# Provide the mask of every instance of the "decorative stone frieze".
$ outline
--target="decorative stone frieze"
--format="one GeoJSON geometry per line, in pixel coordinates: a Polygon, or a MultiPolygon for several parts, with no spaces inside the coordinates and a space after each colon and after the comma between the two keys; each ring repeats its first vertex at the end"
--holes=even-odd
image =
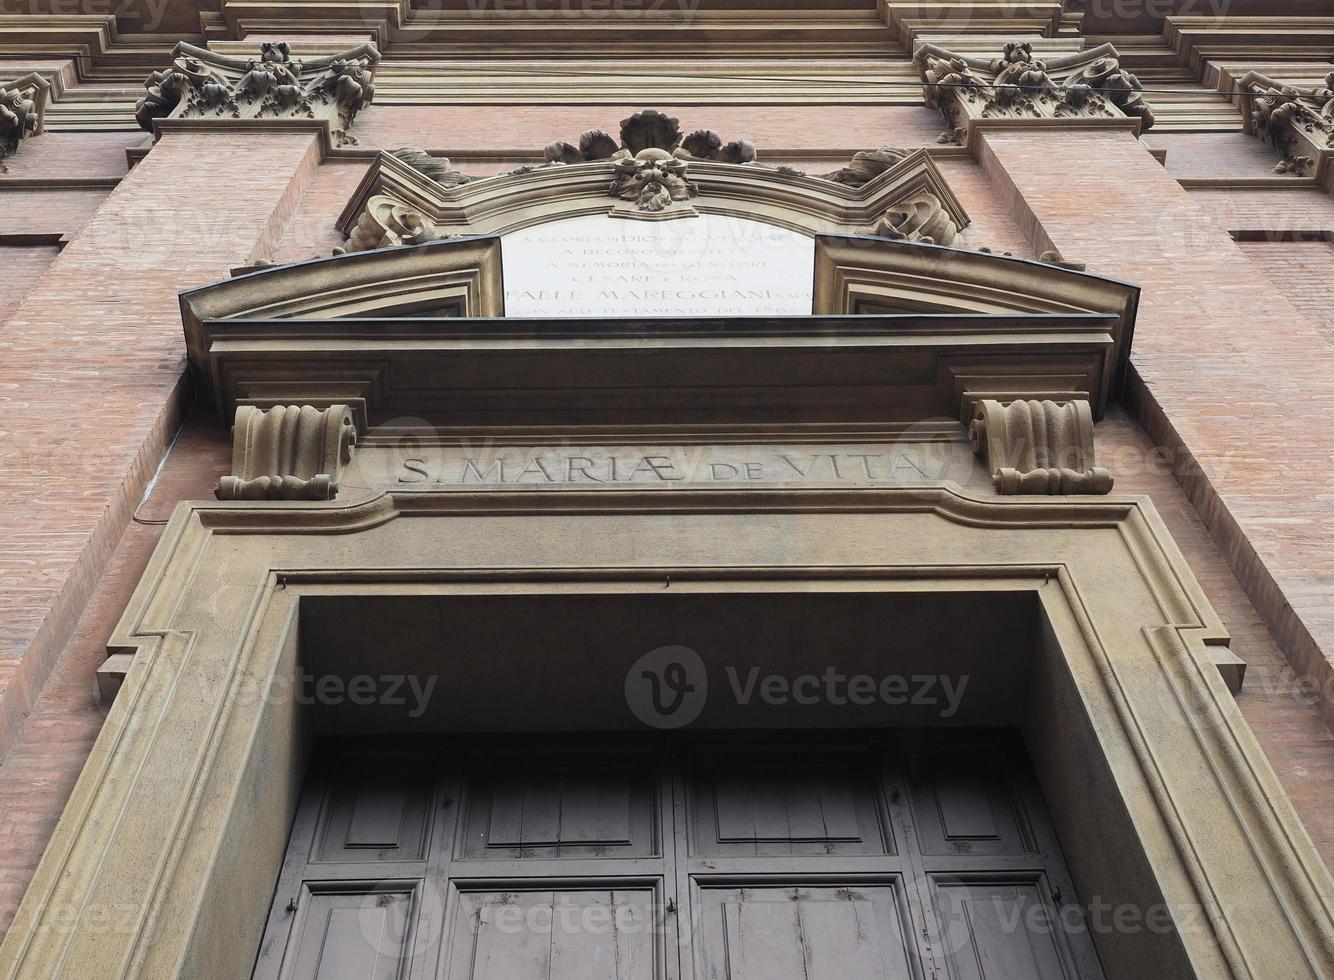
{"type": "Polygon", "coordinates": [[[1255,72],[1248,72],[1238,84],[1243,98],[1244,129],[1271,146],[1282,156],[1274,168],[1275,173],[1308,177],[1317,176],[1322,160],[1334,152],[1334,71],[1327,74],[1323,87],[1306,89],[1286,84],[1255,72]]]}
{"type": "Polygon", "coordinates": [[[930,43],[919,48],[913,60],[924,83],[923,94],[927,106],[939,110],[950,127],[940,141],[966,143],[970,124],[979,120],[1138,119],[1140,130],[1148,130],[1154,123],[1153,111],[1144,99],[1138,78],[1121,67],[1115,48],[1108,43],[1079,53],[1043,60],[1035,57],[1031,43],[1007,42],[999,58],[989,60],[964,56],[930,43]]]}
{"type": "Polygon", "coordinates": [[[374,91],[373,78],[380,54],[369,42],[331,56],[304,61],[292,58],[286,42],[262,42],[259,59],[243,59],[219,54],[184,42],[174,48],[172,68],[153,72],[145,82],[147,92],[136,104],[135,116],[142,128],[152,131],[156,120],[315,120],[329,123],[335,144],[354,142],[347,132],[360,109],[372,101],[374,91]]]}
{"type": "Polygon", "coordinates": [[[42,132],[44,113],[49,85],[39,74],[31,73],[11,81],[0,81],[0,171],[6,170],[5,160],[17,152],[21,141],[42,132]]]}
{"type": "Polygon", "coordinates": [[[1002,494],[1107,494],[1114,482],[1108,471],[1094,465],[1093,423],[1090,405],[1085,399],[1058,403],[1048,400],[1012,400],[978,399],[968,433],[975,453],[985,458],[997,491],[1002,494]]]}
{"type": "Polygon", "coordinates": [[[232,474],[221,478],[215,494],[221,500],[331,500],[336,496],[341,469],[350,461],[356,435],[351,409],[343,404],[320,409],[307,405],[278,406],[266,409],[243,405],[237,408],[233,433],[232,474]]]}
{"type": "Polygon", "coordinates": [[[637,156],[647,150],[654,149],[667,152],[681,159],[696,159],[739,164],[753,163],[757,157],[754,144],[744,140],[725,142],[716,131],[701,129],[683,135],[678,119],[648,108],[621,121],[618,140],[602,130],[587,130],[574,142],[556,139],[543,149],[546,164],[572,164],[637,156]]]}

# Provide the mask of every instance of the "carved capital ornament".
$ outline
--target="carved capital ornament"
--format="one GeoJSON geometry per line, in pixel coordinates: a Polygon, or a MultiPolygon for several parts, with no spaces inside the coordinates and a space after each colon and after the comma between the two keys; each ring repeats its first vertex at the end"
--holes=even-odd
{"type": "Polygon", "coordinates": [[[1116,49],[1110,44],[1049,59],[1037,59],[1029,42],[1007,42],[998,58],[990,60],[968,57],[934,44],[924,44],[913,57],[922,80],[925,105],[940,111],[949,128],[940,141],[966,144],[980,121],[1035,122],[1074,119],[1114,124],[1121,120],[1141,131],[1151,128],[1155,118],[1137,77],[1121,67],[1116,49]]]}
{"type": "Polygon", "coordinates": [[[1327,75],[1322,86],[1303,88],[1287,84],[1256,72],[1249,72],[1240,80],[1239,89],[1244,100],[1242,107],[1245,131],[1275,148],[1282,158],[1274,167],[1274,173],[1306,177],[1318,177],[1329,157],[1334,154],[1334,71],[1327,75]]]}
{"type": "Polygon", "coordinates": [[[265,42],[260,45],[259,58],[244,59],[228,56],[183,42],[174,48],[171,68],[153,72],[145,82],[146,92],[136,104],[135,117],[142,128],[153,131],[156,120],[309,120],[327,122],[337,145],[355,141],[346,133],[360,109],[372,101],[374,93],[373,77],[381,55],[369,42],[333,56],[304,60],[292,58],[287,42],[265,42]]]}
{"type": "Polygon", "coordinates": [[[0,81],[0,173],[6,169],[5,160],[17,152],[22,141],[43,131],[43,120],[49,87],[49,83],[35,72],[11,81],[0,81]]]}

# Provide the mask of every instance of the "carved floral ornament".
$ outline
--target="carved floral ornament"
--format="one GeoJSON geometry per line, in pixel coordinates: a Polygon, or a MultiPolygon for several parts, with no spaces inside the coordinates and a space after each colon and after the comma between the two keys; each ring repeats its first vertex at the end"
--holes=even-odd
{"type": "Polygon", "coordinates": [[[6,169],[4,161],[17,151],[22,140],[41,133],[49,83],[35,72],[12,81],[0,83],[0,172],[6,169]]]}
{"type": "Polygon", "coordinates": [[[380,55],[368,42],[333,56],[304,61],[292,58],[286,42],[262,42],[258,59],[242,59],[219,54],[184,42],[174,48],[172,68],[153,72],[145,82],[147,92],[136,104],[135,117],[143,129],[152,130],[157,119],[192,120],[260,119],[328,121],[337,144],[356,142],[346,133],[360,109],[372,101],[374,93],[373,77],[380,55]]]}
{"type": "Polygon", "coordinates": [[[966,143],[970,122],[985,119],[1031,120],[1073,118],[1098,119],[1138,119],[1141,131],[1153,127],[1153,111],[1143,97],[1141,81],[1120,66],[1117,50],[1109,43],[1078,53],[1040,61],[1028,42],[1007,42],[998,58],[989,61],[965,56],[932,44],[924,44],[913,57],[922,79],[925,104],[941,112],[950,128],[941,138],[942,142],[966,143]]]}
{"type": "Polygon", "coordinates": [[[1316,175],[1321,159],[1334,150],[1334,71],[1327,74],[1323,85],[1307,89],[1286,84],[1251,71],[1240,80],[1240,91],[1247,104],[1242,106],[1246,131],[1267,143],[1280,153],[1282,159],[1274,167],[1275,173],[1309,177],[1316,175]]]}
{"type": "MultiPolygon", "coordinates": [[[[848,165],[830,173],[811,176],[788,166],[768,167],[758,162],[755,144],[743,139],[726,141],[716,131],[703,129],[683,134],[677,119],[654,110],[644,110],[622,121],[617,138],[601,130],[588,130],[574,140],[555,140],[543,148],[544,163],[489,177],[473,177],[458,171],[446,157],[434,157],[420,148],[400,148],[389,154],[447,190],[476,188],[479,196],[488,182],[531,174],[569,174],[567,188],[590,173],[606,173],[605,196],[611,199],[607,213],[619,217],[654,220],[694,216],[701,189],[696,176],[702,166],[749,174],[774,184],[773,194],[789,193],[794,181],[802,188],[833,185],[853,190],[867,188],[881,176],[912,161],[920,151],[887,147],[856,153],[848,165]]],[[[951,199],[937,174],[937,185],[908,187],[889,207],[843,227],[883,236],[944,245],[961,245],[960,229],[968,222],[960,206],[951,199]]],[[[344,250],[349,252],[442,239],[466,230],[442,228],[420,203],[383,194],[370,197],[351,228],[344,250]]],[[[835,201],[837,192],[819,191],[835,201]]],[[[561,188],[553,186],[548,193],[559,194],[561,188]]]]}

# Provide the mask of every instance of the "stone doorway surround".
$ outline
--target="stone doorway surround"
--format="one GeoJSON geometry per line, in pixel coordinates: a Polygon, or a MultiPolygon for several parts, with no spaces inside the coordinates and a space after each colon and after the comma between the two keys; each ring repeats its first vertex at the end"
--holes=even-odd
{"type": "Polygon", "coordinates": [[[1135,498],[992,498],[946,485],[934,488],[709,490],[383,493],[351,504],[181,504],[114,638],[115,649],[135,654],[128,675],[0,955],[6,976],[240,976],[248,971],[286,842],[313,730],[309,713],[289,695],[301,658],[300,612],[308,599],[475,594],[627,594],[667,589],[720,594],[819,590],[954,593],[966,609],[969,595],[1012,594],[1038,603],[1041,613],[1022,726],[1080,891],[1121,908],[1169,907],[1176,931],[1109,931],[1096,939],[1109,976],[1201,977],[1328,976],[1333,968],[1330,879],[1209,657],[1209,647],[1226,640],[1221,626],[1150,505],[1135,498]]]}
{"type": "MultiPolygon", "coordinates": [[[[1109,977],[1334,976],[1334,885],[1220,676],[1228,636],[1149,502],[1141,497],[1031,495],[937,480],[912,486],[762,485],[513,489],[440,485],[354,489],[328,501],[301,494],[330,493],[358,428],[369,451],[379,424],[433,393],[380,370],[440,329],[452,344],[506,346],[497,238],[466,238],[360,253],[253,273],[182,295],[190,362],[222,418],[300,404],[314,412],[319,463],[306,471],[236,469],[236,497],[269,473],[292,479],[290,498],[181,503],[115,632],[110,649],[125,680],[0,953],[0,976],[244,976],[249,970],[283,854],[315,725],[290,692],[302,661],[302,603],[463,594],[611,595],[672,589],[722,595],[818,590],[956,594],[962,610],[989,607],[999,593],[1039,608],[1025,674],[1024,734],[1080,893],[1144,914],[1165,904],[1174,930],[1110,930],[1096,938],[1109,977]]],[[[1044,263],[868,236],[822,235],[817,239],[814,321],[822,344],[843,344],[849,314],[872,313],[860,325],[899,367],[877,420],[887,430],[933,418],[957,445],[978,403],[1042,397],[1081,407],[1090,464],[1092,426],[1124,375],[1138,292],[1134,287],[1044,263]]],[[[530,424],[540,391],[515,393],[513,424],[530,424]]],[[[721,335],[745,356],[762,346],[720,326],[721,335]]],[[[864,420],[852,415],[818,420],[855,428],[864,420]]],[[[668,347],[691,339],[666,329],[668,347]]]]}

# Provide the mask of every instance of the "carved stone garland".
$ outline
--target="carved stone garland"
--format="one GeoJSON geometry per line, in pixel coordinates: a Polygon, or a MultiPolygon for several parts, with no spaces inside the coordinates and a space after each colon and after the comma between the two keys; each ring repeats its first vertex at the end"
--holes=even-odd
{"type": "Polygon", "coordinates": [[[1250,105],[1243,105],[1247,131],[1274,147],[1283,157],[1274,168],[1275,173],[1308,177],[1316,175],[1320,155],[1334,150],[1334,71],[1326,75],[1324,87],[1306,89],[1284,84],[1252,71],[1242,78],[1239,88],[1250,105]]]}
{"type": "Polygon", "coordinates": [[[17,152],[21,141],[42,131],[42,123],[46,86],[45,82],[34,74],[9,82],[0,82],[0,172],[7,170],[5,160],[17,152]]]}
{"type": "Polygon", "coordinates": [[[968,121],[977,119],[1138,118],[1144,131],[1154,124],[1153,110],[1143,97],[1141,84],[1134,74],[1121,68],[1116,51],[1109,43],[1077,54],[1044,61],[1035,58],[1030,42],[1007,42],[1000,57],[990,61],[962,56],[936,45],[924,44],[913,58],[924,83],[923,92],[926,105],[940,111],[951,129],[940,137],[942,142],[965,143],[968,121]]]}
{"type": "Polygon", "coordinates": [[[1108,470],[1095,466],[1092,417],[1089,402],[1081,400],[1059,403],[1048,400],[1017,400],[1004,402],[990,399],[979,399],[968,431],[974,452],[985,458],[997,491],[1002,494],[1105,494],[1111,491],[1113,480],[1108,470]]]}
{"type": "Polygon", "coordinates": [[[172,68],[153,72],[145,82],[147,92],[136,104],[136,118],[142,128],[151,130],[156,119],[296,119],[329,120],[336,144],[356,142],[346,133],[360,109],[372,101],[374,93],[373,77],[380,55],[368,42],[334,56],[304,61],[292,58],[286,42],[262,42],[259,59],[242,59],[222,55],[184,42],[175,46],[172,68]]]}
{"type": "Polygon", "coordinates": [[[274,407],[266,410],[250,406],[237,407],[233,432],[232,474],[222,477],[215,493],[219,500],[330,500],[335,497],[342,468],[350,461],[356,437],[351,411],[346,405],[334,405],[322,410],[308,405],[274,407]]]}

